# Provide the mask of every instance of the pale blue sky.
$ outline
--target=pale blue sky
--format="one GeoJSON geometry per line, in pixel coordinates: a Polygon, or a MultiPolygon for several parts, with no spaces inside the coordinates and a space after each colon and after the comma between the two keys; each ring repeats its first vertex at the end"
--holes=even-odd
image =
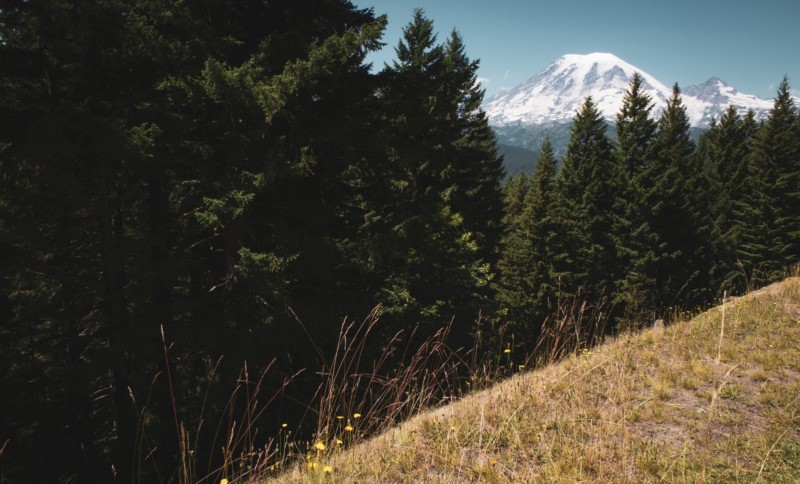
{"type": "Polygon", "coordinates": [[[487,96],[525,81],[562,55],[570,53],[610,52],[654,76],[667,85],[677,82],[682,86],[697,85],[715,75],[740,91],[769,99],[775,95],[775,87],[787,73],[794,92],[800,94],[800,0],[661,0],[480,0],[351,0],[358,8],[374,7],[376,14],[388,14],[389,25],[384,35],[385,50],[368,58],[379,68],[391,61],[402,29],[411,19],[414,8],[421,7],[432,20],[442,42],[454,27],[462,34],[470,57],[481,60],[479,76],[484,79],[487,96]]]}

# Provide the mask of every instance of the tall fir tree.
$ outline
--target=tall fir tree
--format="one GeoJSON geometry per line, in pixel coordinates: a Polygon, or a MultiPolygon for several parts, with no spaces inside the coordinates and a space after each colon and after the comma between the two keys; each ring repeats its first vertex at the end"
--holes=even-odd
{"type": "Polygon", "coordinates": [[[557,165],[549,138],[542,143],[531,187],[524,199],[522,208],[515,218],[505,239],[499,266],[501,287],[498,293],[498,301],[517,343],[529,351],[533,349],[541,331],[541,325],[553,310],[556,289],[553,249],[557,237],[555,219],[557,213],[555,184],[557,165]]]}
{"type": "Polygon", "coordinates": [[[707,188],[704,204],[707,208],[709,229],[707,246],[709,251],[708,286],[712,296],[721,296],[724,292],[731,293],[740,292],[746,288],[746,279],[737,265],[738,259],[737,253],[744,222],[736,217],[736,207],[749,198],[748,161],[752,142],[757,129],[754,112],[750,109],[744,118],[740,116],[736,107],[731,105],[719,119],[713,121],[709,129],[700,138],[697,155],[698,161],[702,165],[707,188]]]}
{"type": "Polygon", "coordinates": [[[501,158],[497,153],[497,142],[493,131],[481,106],[484,96],[484,91],[477,79],[478,61],[468,59],[462,37],[454,29],[444,48],[445,72],[444,86],[447,100],[451,103],[450,114],[454,138],[451,159],[451,186],[445,191],[445,202],[464,218],[464,228],[472,234],[479,248],[479,254],[482,260],[494,265],[497,260],[499,243],[502,236],[503,197],[500,183],[505,175],[501,158]]]}
{"type": "Polygon", "coordinates": [[[394,313],[397,324],[404,327],[419,321],[430,330],[456,315],[455,335],[464,337],[479,311],[492,301],[492,264],[497,260],[496,245],[501,235],[502,201],[500,187],[502,168],[493,133],[479,107],[484,92],[475,85],[477,64],[466,57],[461,37],[455,32],[444,46],[437,44],[432,21],[418,8],[396,48],[397,60],[382,72],[384,83],[381,97],[386,103],[387,121],[384,127],[387,152],[390,202],[383,209],[383,223],[388,224],[391,234],[384,245],[388,285],[381,292],[385,311],[394,313]]]}
{"type": "Polygon", "coordinates": [[[512,178],[508,179],[503,187],[504,212],[502,220],[506,233],[514,223],[514,221],[523,210],[525,198],[530,190],[532,183],[530,178],[523,171],[512,178]]]}
{"type": "Polygon", "coordinates": [[[618,200],[618,208],[622,214],[622,222],[618,230],[622,237],[620,247],[625,275],[618,282],[620,293],[619,301],[624,305],[626,324],[641,324],[646,319],[655,317],[658,293],[656,277],[656,270],[663,256],[665,245],[652,226],[652,210],[658,201],[657,188],[651,174],[656,157],[656,139],[657,123],[650,117],[653,106],[650,96],[644,91],[644,80],[640,74],[635,73],[625,94],[622,107],[616,122],[617,140],[614,147],[616,162],[619,168],[620,182],[624,188],[618,200]]]}
{"type": "Polygon", "coordinates": [[[742,225],[741,242],[738,248],[738,255],[749,271],[756,271],[768,281],[780,277],[784,269],[800,260],[800,243],[797,238],[800,233],[800,215],[797,209],[800,204],[800,134],[798,130],[798,117],[791,94],[788,80],[785,76],[778,88],[777,96],[767,119],[755,137],[749,162],[749,181],[751,185],[751,199],[737,203],[737,212],[742,225]]]}
{"type": "MultiPolygon", "coordinates": [[[[650,209],[652,228],[663,243],[664,248],[654,272],[656,299],[663,311],[673,306],[694,307],[704,299],[707,285],[705,265],[709,255],[705,252],[706,228],[705,211],[702,204],[703,174],[695,158],[695,145],[690,136],[689,130],[690,126],[685,106],[682,101],[679,86],[675,84],[670,98],[658,121],[658,129],[655,142],[655,158],[647,174],[654,182],[653,189],[644,202],[650,209]]],[[[661,312],[656,317],[666,317],[668,313],[661,312]]]]}
{"type": "Polygon", "coordinates": [[[618,170],[613,161],[613,153],[607,133],[607,125],[591,97],[587,97],[573,121],[570,140],[562,167],[557,178],[557,209],[555,221],[559,235],[555,244],[554,260],[556,280],[562,291],[569,295],[578,293],[594,305],[609,301],[617,292],[616,281],[619,277],[618,235],[613,230],[619,225],[617,208],[615,201],[620,189],[618,170]]]}

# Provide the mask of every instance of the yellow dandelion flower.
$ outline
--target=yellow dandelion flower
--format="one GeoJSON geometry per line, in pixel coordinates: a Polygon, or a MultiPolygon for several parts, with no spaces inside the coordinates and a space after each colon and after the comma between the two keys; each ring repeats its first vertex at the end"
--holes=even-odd
{"type": "Polygon", "coordinates": [[[288,424],[287,423],[283,423],[281,426],[281,428],[285,428],[284,429],[288,427],[288,424]]]}
{"type": "Polygon", "coordinates": [[[362,415],[359,413],[354,413],[353,416],[354,419],[359,419],[362,415]]]}
{"type": "Polygon", "coordinates": [[[336,418],[338,420],[342,420],[345,418],[341,415],[337,415],[336,418]]]}
{"type": "Polygon", "coordinates": [[[344,430],[348,432],[352,432],[353,431],[353,427],[352,426],[348,424],[344,429],[344,430]]]}
{"type": "Polygon", "coordinates": [[[220,484],[227,484],[229,483],[228,479],[224,478],[220,480],[220,484]]]}
{"type": "Polygon", "coordinates": [[[323,471],[323,473],[329,474],[333,472],[333,468],[330,466],[324,466],[323,471]]]}
{"type": "Polygon", "coordinates": [[[343,443],[343,441],[342,440],[337,438],[335,442],[336,442],[336,445],[342,445],[343,443]]]}
{"type": "Polygon", "coordinates": [[[490,465],[493,466],[497,464],[497,463],[496,459],[491,459],[490,461],[490,465]]]}
{"type": "Polygon", "coordinates": [[[505,354],[507,354],[511,353],[511,349],[510,348],[506,348],[504,351],[505,354]]]}
{"type": "Polygon", "coordinates": [[[314,446],[317,450],[322,451],[326,450],[326,446],[322,441],[318,441],[314,446]]]}

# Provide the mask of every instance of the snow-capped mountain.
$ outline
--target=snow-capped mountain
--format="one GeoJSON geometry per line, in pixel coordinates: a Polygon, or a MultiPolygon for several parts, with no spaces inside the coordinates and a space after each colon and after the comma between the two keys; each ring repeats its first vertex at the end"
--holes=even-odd
{"type": "MultiPolygon", "coordinates": [[[[623,97],[635,72],[639,72],[644,80],[644,88],[654,102],[653,116],[659,116],[671,94],[672,89],[644,71],[609,53],[594,53],[586,55],[570,54],[558,59],[532,78],[509,91],[496,94],[485,103],[484,108],[492,125],[501,126],[512,124],[532,125],[570,122],[586,97],[591,95],[603,116],[612,121],[621,108],[623,97]]],[[[759,118],[765,116],[772,106],[772,102],[751,95],[740,93],[717,78],[713,78],[701,85],[682,88],[682,96],[691,124],[696,127],[706,127],[712,117],[719,117],[727,108],[732,103],[743,112],[752,107],[759,118]]]]}
{"type": "Polygon", "coordinates": [[[765,100],[753,95],[738,92],[734,87],[730,86],[718,78],[712,77],[703,84],[682,89],[682,96],[687,107],[687,112],[693,125],[707,127],[712,117],[719,119],[720,115],[727,109],[729,105],[734,105],[741,114],[752,108],[758,119],[764,118],[775,103],[771,100],[765,100]]]}

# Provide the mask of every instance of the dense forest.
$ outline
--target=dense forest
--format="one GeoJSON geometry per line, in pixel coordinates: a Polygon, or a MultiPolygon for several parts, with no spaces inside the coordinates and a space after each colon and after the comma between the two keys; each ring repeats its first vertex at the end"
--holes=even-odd
{"type": "Polygon", "coordinates": [[[769,282],[800,259],[800,121],[784,78],[767,121],[730,109],[694,145],[677,85],[667,109],[655,120],[638,76],[631,82],[612,140],[590,97],[576,115],[566,156],[560,163],[545,140],[532,179],[522,174],[506,181],[495,136],[480,108],[484,94],[476,80],[478,61],[469,59],[457,30],[439,40],[431,20],[418,9],[404,29],[392,64],[374,70],[364,59],[380,46],[386,19],[343,0],[270,1],[42,0],[0,2],[0,392],[0,481],[45,482],[157,481],[174,479],[188,452],[199,469],[195,478],[219,479],[223,455],[229,435],[258,448],[285,421],[301,432],[315,430],[321,368],[341,346],[343,321],[374,320],[355,373],[371,369],[379,359],[396,370],[412,350],[447,327],[446,346],[496,353],[496,347],[531,353],[559,302],[571,297],[603,313],[610,332],[632,328],[710,303],[724,292],[739,292],[756,280],[769,282]]]}

